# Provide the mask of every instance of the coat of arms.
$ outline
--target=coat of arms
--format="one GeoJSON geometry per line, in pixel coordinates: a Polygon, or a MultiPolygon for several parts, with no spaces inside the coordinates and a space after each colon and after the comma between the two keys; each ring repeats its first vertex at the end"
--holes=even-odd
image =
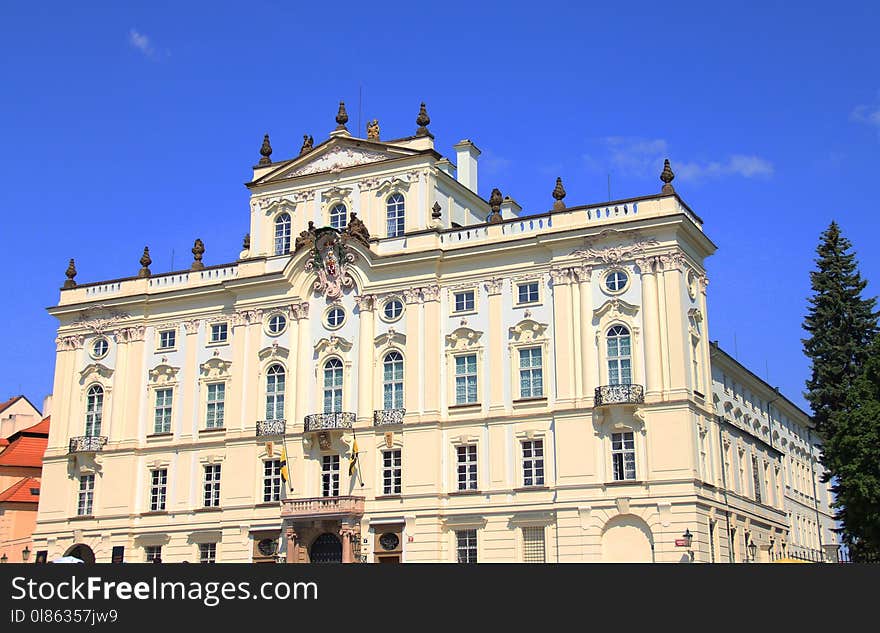
{"type": "Polygon", "coordinates": [[[349,272],[349,265],[356,261],[355,253],[348,247],[347,242],[348,235],[333,228],[325,227],[314,230],[314,244],[311,250],[313,255],[306,264],[305,270],[310,272],[315,271],[317,278],[314,283],[314,290],[322,293],[329,299],[335,299],[340,297],[345,289],[353,286],[354,282],[349,272]]]}

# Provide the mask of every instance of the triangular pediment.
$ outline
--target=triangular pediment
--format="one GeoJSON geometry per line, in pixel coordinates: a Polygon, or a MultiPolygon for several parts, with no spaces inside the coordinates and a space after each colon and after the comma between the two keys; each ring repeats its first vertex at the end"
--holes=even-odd
{"type": "Polygon", "coordinates": [[[337,173],[353,167],[407,157],[421,153],[416,150],[387,144],[344,137],[332,138],[299,157],[282,164],[275,170],[266,174],[254,182],[262,184],[286,180],[321,173],[337,173]]]}

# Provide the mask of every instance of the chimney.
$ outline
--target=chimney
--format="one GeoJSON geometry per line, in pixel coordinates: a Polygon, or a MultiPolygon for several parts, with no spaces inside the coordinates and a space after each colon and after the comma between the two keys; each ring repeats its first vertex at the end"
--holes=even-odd
{"type": "Polygon", "coordinates": [[[455,179],[455,173],[456,167],[445,157],[437,161],[436,165],[438,169],[439,169],[451,177],[455,179]]]}
{"type": "Polygon", "coordinates": [[[505,196],[501,205],[500,208],[502,219],[507,220],[519,217],[522,210],[522,208],[515,200],[508,196],[505,196]]]}
{"type": "Polygon", "coordinates": [[[457,164],[457,181],[475,193],[477,193],[477,158],[482,152],[468,139],[464,139],[452,147],[456,150],[457,164]]]}

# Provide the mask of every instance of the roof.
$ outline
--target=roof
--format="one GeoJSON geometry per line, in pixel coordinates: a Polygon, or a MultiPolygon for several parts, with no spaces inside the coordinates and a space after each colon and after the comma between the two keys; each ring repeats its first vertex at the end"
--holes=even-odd
{"type": "Polygon", "coordinates": [[[0,455],[0,466],[12,466],[41,468],[43,455],[47,446],[51,415],[37,424],[17,432],[8,438],[8,446],[0,455]]]}
{"type": "Polygon", "coordinates": [[[39,503],[40,480],[32,477],[28,477],[20,480],[19,481],[0,493],[0,502],[12,502],[39,503]],[[33,494],[33,490],[37,490],[37,494],[33,494]]]}
{"type": "Polygon", "coordinates": [[[20,400],[23,399],[35,410],[39,412],[39,409],[32,404],[24,395],[18,395],[12,397],[8,400],[0,404],[0,413],[1,413],[8,408],[20,400]]]}

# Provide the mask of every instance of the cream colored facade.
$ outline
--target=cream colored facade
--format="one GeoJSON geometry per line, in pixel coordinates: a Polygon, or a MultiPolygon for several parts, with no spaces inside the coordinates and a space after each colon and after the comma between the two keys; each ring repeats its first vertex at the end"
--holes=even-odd
{"type": "MultiPolygon", "coordinates": [[[[687,529],[694,537],[691,549],[695,562],[728,561],[727,517],[742,532],[750,531],[765,561],[771,539],[792,542],[786,509],[795,501],[810,504],[808,486],[759,503],[722,478],[721,445],[734,431],[722,429],[708,328],[704,260],[715,251],[697,215],[673,192],[670,173],[661,193],[599,205],[566,207],[559,189],[551,212],[524,216],[511,198],[481,199],[476,192],[479,149],[469,140],[456,144],[456,166],[436,152],[430,132],[392,141],[353,138],[342,122],[326,141],[292,159],[256,165],[250,186],[250,239],[236,263],[69,287],[50,312],[59,319],[53,414],[35,544],[52,558],[85,544],[99,561],[109,561],[113,546],[123,546],[129,561],[160,551],[163,562],[213,557],[224,562],[339,559],[373,562],[511,562],[688,561],[688,548],[675,545],[687,529]],[[276,501],[276,461],[286,445],[291,487],[276,501]],[[356,439],[358,461],[352,477],[348,468],[356,439]],[[320,230],[343,218],[349,229],[320,230]],[[283,402],[279,401],[279,372],[283,372],[283,402]],[[353,215],[370,231],[368,240],[353,215]]],[[[774,473],[787,449],[769,449],[755,440],[757,456],[774,473]]],[[[806,416],[790,407],[785,417],[802,438],[806,416]]],[[[725,372],[747,373],[733,364],[725,372]]]]}

